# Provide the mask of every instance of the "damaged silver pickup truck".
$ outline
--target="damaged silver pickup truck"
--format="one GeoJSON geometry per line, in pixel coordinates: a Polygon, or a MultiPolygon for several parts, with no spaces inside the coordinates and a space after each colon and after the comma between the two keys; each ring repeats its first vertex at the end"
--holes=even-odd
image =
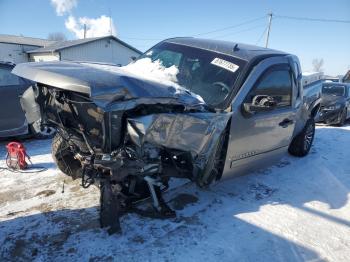
{"type": "Polygon", "coordinates": [[[82,186],[98,185],[101,191],[100,221],[102,227],[109,227],[109,233],[121,231],[119,219],[123,214],[137,210],[136,201],[151,197],[156,217],[172,217],[176,215],[162,198],[162,192],[168,188],[169,179],[173,177],[189,179],[202,188],[217,180],[258,168],[281,156],[287,151],[296,156],[305,156],[309,151],[313,141],[315,129],[314,119],[319,107],[319,101],[304,102],[300,65],[297,57],[283,52],[252,46],[227,42],[192,38],[175,38],[163,41],[149,50],[135,62],[125,67],[117,67],[87,63],[68,62],[27,63],[17,65],[12,73],[36,82],[36,86],[30,87],[22,97],[21,102],[28,121],[39,131],[46,126],[55,127],[58,131],[52,142],[52,155],[59,169],[69,177],[82,179],[82,186]]]}

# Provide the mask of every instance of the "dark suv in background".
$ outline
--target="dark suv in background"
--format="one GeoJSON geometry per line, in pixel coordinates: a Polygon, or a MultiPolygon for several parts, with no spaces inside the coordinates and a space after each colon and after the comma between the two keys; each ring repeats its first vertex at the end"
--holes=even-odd
{"type": "MultiPolygon", "coordinates": [[[[11,73],[12,70],[15,66],[15,64],[8,62],[4,62],[0,61],[0,138],[5,138],[14,136],[18,136],[30,134],[35,134],[31,132],[31,126],[27,122],[25,115],[21,107],[20,102],[20,97],[26,89],[35,82],[22,78],[11,73]]],[[[40,132],[34,135],[37,137],[44,138],[52,136],[54,133],[54,128],[47,127],[40,132]]]]}
{"type": "Polygon", "coordinates": [[[321,108],[319,117],[319,121],[328,124],[336,124],[341,126],[345,124],[345,122],[350,116],[350,96],[349,92],[350,84],[342,83],[328,82],[323,83],[321,99],[321,108]]]}

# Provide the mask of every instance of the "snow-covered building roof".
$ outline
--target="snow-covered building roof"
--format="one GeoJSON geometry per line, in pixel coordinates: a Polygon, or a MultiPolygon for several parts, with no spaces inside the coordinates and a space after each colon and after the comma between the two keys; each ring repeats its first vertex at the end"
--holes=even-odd
{"type": "Polygon", "coordinates": [[[137,53],[141,54],[142,52],[114,36],[104,36],[102,37],[97,37],[81,39],[72,40],[64,41],[60,41],[48,46],[28,51],[27,53],[41,53],[56,52],[61,50],[64,49],[85,44],[104,39],[112,39],[119,43],[120,44],[136,52],[137,53]]]}
{"type": "Polygon", "coordinates": [[[25,45],[36,46],[40,47],[44,47],[52,44],[56,42],[50,40],[37,38],[11,35],[0,34],[0,43],[14,44],[25,45]]]}

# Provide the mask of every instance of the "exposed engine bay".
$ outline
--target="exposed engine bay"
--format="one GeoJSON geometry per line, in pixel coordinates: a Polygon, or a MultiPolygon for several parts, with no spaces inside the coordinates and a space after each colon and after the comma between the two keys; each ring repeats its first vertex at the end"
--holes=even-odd
{"type": "Polygon", "coordinates": [[[176,215],[166,204],[162,197],[162,191],[167,189],[170,177],[186,178],[203,187],[220,178],[224,168],[231,113],[224,111],[222,106],[217,106],[227,101],[236,81],[247,61],[223,53],[170,43],[162,42],[143,55],[135,62],[123,67],[80,62],[53,62],[18,64],[12,72],[38,83],[24,93],[21,102],[28,122],[39,130],[43,127],[50,126],[56,128],[57,132],[52,144],[52,154],[58,168],[64,173],[74,178],[81,178],[83,188],[97,183],[101,190],[101,225],[105,227],[110,226],[110,233],[121,231],[118,218],[124,213],[134,209],[133,203],[145,198],[151,197],[156,215],[162,217],[171,217],[176,215]]]}
{"type": "Polygon", "coordinates": [[[35,120],[39,125],[53,126],[58,130],[53,142],[53,157],[58,167],[66,174],[74,179],[82,178],[82,187],[86,188],[94,184],[101,188],[101,227],[110,227],[109,233],[120,232],[119,217],[126,212],[133,211],[145,215],[160,217],[172,217],[176,214],[167,206],[160,193],[168,188],[168,182],[171,177],[186,178],[203,187],[220,178],[223,167],[225,131],[230,117],[229,113],[217,113],[202,103],[194,104],[185,104],[173,99],[161,98],[129,100],[111,103],[104,107],[99,107],[86,95],[75,92],[71,92],[41,84],[36,85],[25,92],[22,99],[24,109],[36,104],[36,110],[26,110],[28,119],[35,120]],[[155,213],[149,215],[133,206],[134,201],[151,197],[155,213]],[[40,123],[36,120],[40,116],[40,123]]]}

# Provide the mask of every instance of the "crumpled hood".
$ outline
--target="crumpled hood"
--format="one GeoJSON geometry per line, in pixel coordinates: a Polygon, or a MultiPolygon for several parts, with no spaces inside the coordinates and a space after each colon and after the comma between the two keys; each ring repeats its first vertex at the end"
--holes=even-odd
{"type": "Polygon", "coordinates": [[[13,69],[12,73],[24,78],[43,84],[70,91],[88,94],[95,103],[100,106],[105,106],[110,103],[116,101],[128,100],[138,98],[173,98],[182,103],[191,105],[204,104],[202,99],[176,84],[166,84],[146,79],[128,72],[117,66],[102,65],[85,63],[69,62],[33,62],[19,64],[13,69]]]}

